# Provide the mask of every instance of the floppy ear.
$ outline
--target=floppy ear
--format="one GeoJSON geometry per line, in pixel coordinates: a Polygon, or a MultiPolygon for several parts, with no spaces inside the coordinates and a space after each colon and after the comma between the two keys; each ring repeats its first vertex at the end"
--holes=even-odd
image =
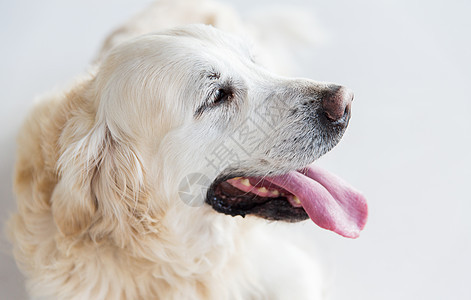
{"type": "Polygon", "coordinates": [[[70,136],[80,135],[77,124],[70,124],[64,129],[59,143],[64,145],[58,166],[59,172],[59,181],[52,194],[52,209],[55,222],[60,231],[65,235],[73,235],[85,232],[93,239],[116,230],[124,230],[145,224],[147,219],[148,205],[147,188],[145,182],[145,173],[139,154],[133,149],[133,145],[122,140],[118,141],[105,123],[97,124],[80,138],[70,141],[70,136]]]}

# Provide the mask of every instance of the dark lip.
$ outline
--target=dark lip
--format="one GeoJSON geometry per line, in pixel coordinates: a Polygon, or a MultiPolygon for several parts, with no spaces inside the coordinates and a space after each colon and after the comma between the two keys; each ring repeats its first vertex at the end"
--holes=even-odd
{"type": "Polygon", "coordinates": [[[296,222],[308,219],[309,217],[302,207],[293,207],[286,198],[282,196],[274,198],[270,198],[260,197],[253,194],[237,197],[242,201],[235,201],[223,199],[217,196],[216,192],[222,183],[227,180],[236,177],[251,177],[246,174],[238,173],[233,173],[218,177],[210,186],[207,193],[205,202],[213,208],[217,212],[232,216],[242,216],[251,215],[266,219],[275,221],[296,222]]]}

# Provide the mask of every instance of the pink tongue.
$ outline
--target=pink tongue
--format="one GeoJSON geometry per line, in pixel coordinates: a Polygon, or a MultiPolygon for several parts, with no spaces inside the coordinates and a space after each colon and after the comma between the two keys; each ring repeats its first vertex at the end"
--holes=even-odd
{"type": "Polygon", "coordinates": [[[312,165],[301,171],[293,171],[283,175],[271,177],[266,177],[265,179],[285,189],[298,197],[301,202],[304,209],[312,220],[320,227],[333,231],[345,237],[352,238],[357,238],[360,232],[364,227],[366,223],[368,211],[366,201],[363,195],[356,190],[341,179],[331,173],[316,166],[312,165]]]}

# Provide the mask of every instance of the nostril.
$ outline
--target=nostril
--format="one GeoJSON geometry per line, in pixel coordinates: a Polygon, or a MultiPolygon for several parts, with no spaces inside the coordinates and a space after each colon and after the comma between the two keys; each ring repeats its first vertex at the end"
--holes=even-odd
{"type": "Polygon", "coordinates": [[[334,117],[326,111],[324,111],[324,114],[327,119],[332,122],[334,122],[338,119],[334,117]]]}
{"type": "Polygon", "coordinates": [[[352,100],[353,102],[353,93],[348,89],[344,87],[335,85],[334,86],[330,86],[328,90],[324,93],[322,101],[322,106],[324,114],[331,122],[339,121],[341,119],[346,115],[350,113],[351,105],[352,100]]]}
{"type": "Polygon", "coordinates": [[[351,103],[349,103],[346,107],[344,113],[344,115],[346,115],[350,113],[351,109],[351,103]]]}

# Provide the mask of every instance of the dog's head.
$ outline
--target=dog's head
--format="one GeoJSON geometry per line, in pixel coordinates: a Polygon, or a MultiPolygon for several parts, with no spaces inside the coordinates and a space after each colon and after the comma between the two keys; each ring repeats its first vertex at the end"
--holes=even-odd
{"type": "MultiPolygon", "coordinates": [[[[273,220],[298,221],[309,217],[319,225],[348,237],[356,237],[366,222],[366,204],[364,198],[332,175],[310,164],[334,147],[340,140],[349,122],[353,94],[345,87],[310,80],[277,76],[258,65],[250,50],[243,41],[208,26],[193,25],[161,33],[142,36],[120,45],[110,52],[101,65],[93,82],[94,100],[92,108],[95,113],[89,132],[82,139],[66,149],[60,161],[63,167],[78,149],[86,154],[87,169],[96,165],[91,181],[91,191],[95,196],[98,209],[103,201],[121,201],[134,198],[135,203],[151,206],[167,206],[176,201],[192,206],[209,205],[218,212],[230,215],[254,215],[273,220]],[[141,203],[139,198],[142,191],[149,199],[141,203]],[[114,200],[113,192],[121,196],[114,200]],[[112,192],[102,192],[111,188],[112,192]]],[[[118,210],[119,203],[111,203],[109,211],[118,210]]],[[[132,210],[132,200],[125,209],[132,210]]]]}

